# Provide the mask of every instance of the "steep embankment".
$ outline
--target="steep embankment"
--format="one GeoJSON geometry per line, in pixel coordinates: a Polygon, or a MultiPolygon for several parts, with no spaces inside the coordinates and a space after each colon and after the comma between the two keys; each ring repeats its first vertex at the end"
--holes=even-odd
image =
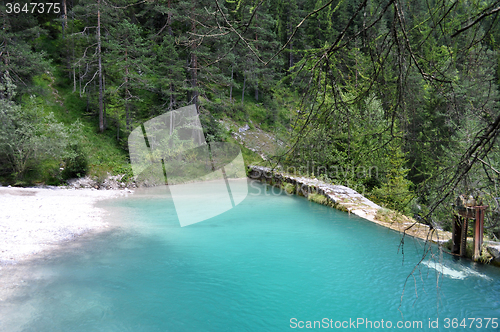
{"type": "Polygon", "coordinates": [[[277,138],[275,134],[264,130],[250,120],[242,125],[227,117],[219,121],[224,128],[228,131],[234,141],[254,154],[263,160],[267,160],[268,156],[272,156],[278,154],[284,143],[277,138]]]}

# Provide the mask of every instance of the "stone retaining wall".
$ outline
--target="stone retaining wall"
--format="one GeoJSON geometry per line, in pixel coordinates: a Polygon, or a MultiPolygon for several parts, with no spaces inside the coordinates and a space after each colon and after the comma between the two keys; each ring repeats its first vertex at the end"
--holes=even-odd
{"type": "Polygon", "coordinates": [[[292,193],[302,196],[307,197],[311,194],[318,194],[324,196],[327,201],[327,205],[331,206],[343,211],[349,212],[371,221],[375,221],[375,216],[377,212],[381,207],[367,199],[362,195],[350,188],[344,186],[328,184],[317,179],[298,177],[277,172],[265,167],[255,166],[249,166],[249,177],[276,186],[281,187],[292,193]],[[285,184],[289,184],[293,187],[291,187],[285,184]]]}

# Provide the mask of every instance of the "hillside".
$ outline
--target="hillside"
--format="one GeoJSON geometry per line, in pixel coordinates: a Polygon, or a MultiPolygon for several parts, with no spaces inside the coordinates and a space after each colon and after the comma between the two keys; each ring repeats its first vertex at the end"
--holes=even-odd
{"type": "Polygon", "coordinates": [[[486,231],[492,239],[500,237],[500,148],[498,141],[500,130],[499,84],[500,32],[496,2],[374,1],[252,1],[161,0],[143,1],[118,0],[106,1],[77,0],[30,13],[28,1],[22,0],[18,6],[0,5],[3,14],[0,41],[0,184],[20,186],[64,184],[68,179],[89,176],[101,181],[109,175],[123,175],[124,181],[131,179],[127,138],[134,128],[153,118],[187,105],[195,105],[203,126],[206,141],[224,141],[240,144],[247,164],[279,165],[302,175],[310,175],[328,183],[348,186],[379,204],[420,219],[429,226],[450,230],[453,211],[449,207],[462,193],[490,206],[486,216],[486,231]]]}

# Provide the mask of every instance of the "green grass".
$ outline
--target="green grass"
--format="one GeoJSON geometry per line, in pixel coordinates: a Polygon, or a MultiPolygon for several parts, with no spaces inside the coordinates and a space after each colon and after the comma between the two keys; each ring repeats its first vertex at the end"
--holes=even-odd
{"type": "Polygon", "coordinates": [[[131,172],[127,151],[123,149],[122,143],[116,141],[116,129],[111,127],[108,118],[108,127],[103,134],[98,132],[98,123],[97,110],[94,109],[95,116],[91,116],[87,115],[87,100],[85,96],[80,97],[78,91],[73,92],[73,85],[67,78],[63,77],[64,73],[59,70],[55,70],[56,80],[54,87],[58,90],[59,94],[63,99],[64,107],[58,104],[54,105],[54,112],[59,120],[67,125],[79,119],[83,126],[83,131],[82,141],[83,149],[88,158],[89,168],[89,175],[94,176],[101,176],[108,172],[115,174],[127,174],[131,172]]]}
{"type": "Polygon", "coordinates": [[[208,109],[216,118],[221,119],[226,116],[241,125],[247,124],[251,127],[256,124],[262,129],[269,132],[284,131],[289,124],[290,115],[292,111],[289,104],[278,102],[284,100],[282,97],[272,96],[270,92],[264,94],[259,91],[259,100],[255,100],[254,89],[246,89],[244,104],[241,103],[241,89],[233,88],[233,101],[231,104],[228,99],[224,99],[216,98],[212,103],[202,99],[202,105],[208,109]]]}
{"type": "MultiPolygon", "coordinates": [[[[97,116],[86,116],[86,99],[79,96],[78,92],[72,93],[73,86],[68,84],[68,81],[61,77],[64,73],[52,67],[48,72],[34,78],[34,82],[40,93],[36,98],[37,102],[43,106],[46,114],[53,112],[56,120],[68,126],[79,120],[81,124],[81,135],[78,140],[83,152],[87,157],[89,169],[87,174],[94,177],[103,178],[109,173],[114,174],[126,174],[126,178],[130,178],[132,173],[128,158],[128,154],[116,139],[116,130],[109,128],[103,133],[98,133],[98,121],[97,116]]],[[[52,184],[56,185],[64,183],[58,171],[60,161],[53,161],[49,160],[43,162],[38,169],[28,174],[26,182],[52,184]]]]}
{"type": "MultiPolygon", "coordinates": [[[[87,156],[88,164],[88,175],[99,178],[103,178],[108,174],[126,174],[126,178],[132,178],[132,173],[128,158],[128,154],[121,142],[116,141],[116,129],[110,127],[103,133],[98,132],[97,110],[88,110],[95,115],[87,113],[87,97],[80,97],[78,92],[73,92],[73,85],[59,68],[50,68],[47,72],[34,78],[34,82],[40,94],[35,98],[43,106],[46,113],[54,113],[56,120],[69,126],[78,120],[81,124],[81,136],[79,140],[83,153],[87,156]]],[[[247,120],[266,126],[268,118],[268,111],[251,97],[246,97],[244,105],[237,101],[232,105],[233,109],[223,113],[212,113],[214,118],[232,115],[233,121],[254,126],[247,120]]],[[[29,182],[51,184],[59,184],[63,182],[59,171],[60,161],[45,161],[38,170],[31,172],[27,178],[29,182]]],[[[244,146],[240,146],[246,166],[251,164],[258,165],[263,164],[263,160],[259,154],[250,150],[244,146]]],[[[226,138],[228,142],[239,144],[227,133],[226,138]]]]}
{"type": "Polygon", "coordinates": [[[316,193],[310,193],[307,198],[309,200],[319,204],[325,205],[329,205],[329,202],[327,198],[323,195],[316,193]]]}
{"type": "MultiPolygon", "coordinates": [[[[484,245],[483,246],[480,256],[478,257],[477,261],[481,263],[488,264],[493,263],[493,257],[488,251],[484,245]]],[[[466,258],[473,259],[473,254],[474,250],[473,245],[473,241],[468,240],[466,244],[466,249],[465,256],[466,258]]],[[[451,251],[453,246],[453,239],[451,239],[444,243],[444,247],[448,250],[451,251]]],[[[500,264],[493,264],[496,265],[500,266],[500,264]]]]}
{"type": "Polygon", "coordinates": [[[241,150],[243,159],[244,159],[245,166],[254,165],[260,165],[264,162],[263,161],[262,157],[257,153],[252,151],[244,146],[238,143],[234,138],[230,137],[227,141],[231,143],[235,144],[239,146],[241,150]]]}
{"type": "Polygon", "coordinates": [[[398,223],[403,223],[408,221],[408,218],[401,213],[390,209],[384,208],[378,209],[374,219],[384,222],[389,223],[397,222],[398,223]]]}

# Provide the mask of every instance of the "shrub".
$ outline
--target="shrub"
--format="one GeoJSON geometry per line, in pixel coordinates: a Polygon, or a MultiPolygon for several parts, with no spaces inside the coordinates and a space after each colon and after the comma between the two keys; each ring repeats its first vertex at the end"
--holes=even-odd
{"type": "Polygon", "coordinates": [[[388,162],[388,172],[386,176],[386,181],[380,188],[376,188],[371,192],[376,201],[381,203],[388,208],[396,210],[406,214],[410,213],[411,203],[413,196],[412,192],[410,191],[411,181],[407,180],[406,177],[409,170],[405,167],[406,161],[405,155],[397,144],[393,144],[388,146],[388,151],[386,155],[388,162]]]}
{"type": "Polygon", "coordinates": [[[310,193],[308,196],[308,200],[312,201],[316,203],[324,205],[328,205],[328,198],[323,195],[315,193],[310,193]]]}
{"type": "Polygon", "coordinates": [[[39,169],[43,162],[50,159],[58,161],[56,168],[59,172],[58,163],[75,155],[74,151],[68,148],[80,127],[78,122],[69,127],[57,121],[52,113],[47,114],[41,104],[37,103],[35,98],[31,97],[23,106],[17,105],[11,100],[15,94],[15,86],[10,83],[9,79],[5,77],[6,84],[0,84],[0,93],[8,97],[0,100],[0,156],[2,169],[0,173],[11,173],[16,182],[22,181],[27,171],[39,169]]]}
{"type": "Polygon", "coordinates": [[[388,223],[393,223],[395,222],[400,223],[404,223],[410,221],[408,218],[401,213],[397,211],[391,210],[386,208],[382,208],[378,210],[377,211],[375,217],[376,220],[388,223]]]}
{"type": "Polygon", "coordinates": [[[285,183],[282,185],[284,190],[289,194],[294,194],[295,192],[295,185],[294,185],[290,183],[285,183]]]}
{"type": "Polygon", "coordinates": [[[64,160],[65,167],[62,174],[63,179],[66,179],[83,177],[87,174],[88,168],[88,160],[81,147],[80,144],[71,145],[70,149],[72,153],[69,157],[64,160]]]}
{"type": "Polygon", "coordinates": [[[205,138],[207,142],[222,142],[227,140],[228,135],[227,131],[221,123],[215,119],[210,113],[202,112],[199,117],[202,125],[205,138]]]}

